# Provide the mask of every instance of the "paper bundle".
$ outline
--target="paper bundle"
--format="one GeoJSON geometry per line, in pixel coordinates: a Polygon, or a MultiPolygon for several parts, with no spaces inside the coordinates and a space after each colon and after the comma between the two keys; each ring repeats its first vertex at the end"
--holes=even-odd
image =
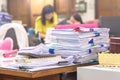
{"type": "Polygon", "coordinates": [[[52,48],[56,49],[54,50],[55,54],[58,54],[62,56],[63,57],[74,56],[74,62],[76,62],[85,63],[95,59],[97,59],[97,53],[100,52],[107,51],[109,47],[108,38],[109,40],[109,29],[107,28],[95,28],[91,29],[87,28],[82,28],[82,32],[79,32],[75,30],[71,29],[58,29],[52,30],[51,34],[52,40],[51,38],[52,42],[51,40],[52,44],[51,42],[51,48],[52,48]],[[82,55],[87,55],[84,57],[82,57],[82,55]]]}

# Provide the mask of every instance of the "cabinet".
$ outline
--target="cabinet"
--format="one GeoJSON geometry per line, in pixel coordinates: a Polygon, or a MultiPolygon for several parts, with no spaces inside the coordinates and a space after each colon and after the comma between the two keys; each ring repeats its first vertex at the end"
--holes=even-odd
{"type": "Polygon", "coordinates": [[[120,16],[120,4],[119,6],[120,0],[96,0],[96,5],[97,3],[96,8],[97,6],[96,10],[97,18],[99,18],[101,16],[120,16]]]}
{"type": "Polygon", "coordinates": [[[72,15],[75,11],[75,4],[76,0],[7,0],[8,4],[8,12],[12,15],[14,16],[13,19],[18,20],[22,20],[23,24],[27,24],[28,27],[34,27],[35,23],[35,21],[36,17],[40,15],[42,9],[45,5],[50,4],[54,6],[56,11],[58,15],[67,16],[68,16],[72,15]]]}
{"type": "Polygon", "coordinates": [[[23,24],[28,24],[28,18],[27,20],[28,16],[28,12],[27,8],[28,6],[27,1],[29,0],[7,0],[8,6],[8,11],[12,16],[13,14],[13,19],[16,20],[22,20],[23,24]]]}
{"type": "Polygon", "coordinates": [[[27,24],[29,28],[30,27],[34,27],[34,25],[36,17],[40,15],[41,11],[44,6],[45,5],[49,4],[53,5],[54,1],[55,0],[7,0],[8,6],[8,11],[12,16],[13,14],[13,19],[18,20],[22,20],[23,24],[27,24]]]}
{"type": "Polygon", "coordinates": [[[56,11],[59,15],[68,16],[72,15],[75,11],[75,6],[76,0],[56,0],[56,11]]]}

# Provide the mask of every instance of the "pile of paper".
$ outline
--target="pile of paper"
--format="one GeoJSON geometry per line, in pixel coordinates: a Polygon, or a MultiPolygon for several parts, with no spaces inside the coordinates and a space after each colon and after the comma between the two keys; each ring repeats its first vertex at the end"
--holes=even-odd
{"type": "Polygon", "coordinates": [[[62,63],[67,64],[72,64],[73,60],[73,56],[70,56],[66,58],[62,58],[61,55],[54,54],[50,54],[49,52],[50,50],[48,46],[47,48],[47,46],[43,44],[39,44],[39,45],[33,47],[29,47],[22,49],[21,48],[18,52],[18,55],[16,56],[16,60],[12,63],[4,67],[7,67],[5,68],[20,69],[22,67],[27,69],[28,71],[29,69],[33,71],[33,69],[37,70],[35,69],[38,68],[46,66],[57,66],[62,63]]]}
{"type": "Polygon", "coordinates": [[[52,34],[52,38],[51,41],[52,39],[51,48],[55,49],[54,50],[54,53],[62,56],[63,57],[74,56],[74,62],[86,63],[87,62],[97,59],[97,53],[100,52],[107,51],[109,46],[108,42],[109,36],[109,29],[105,28],[95,28],[91,29],[87,28],[82,28],[82,32],[77,32],[76,30],[70,29],[58,29],[52,30],[51,36],[52,34]]]}
{"type": "Polygon", "coordinates": [[[9,23],[12,21],[13,17],[10,15],[9,14],[0,12],[0,26],[4,24],[9,23]]]}

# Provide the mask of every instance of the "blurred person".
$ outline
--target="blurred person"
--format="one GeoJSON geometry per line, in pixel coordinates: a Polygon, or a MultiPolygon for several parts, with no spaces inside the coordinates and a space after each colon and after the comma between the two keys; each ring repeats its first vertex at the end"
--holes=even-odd
{"type": "Polygon", "coordinates": [[[77,13],[73,14],[70,18],[70,24],[83,24],[82,18],[81,17],[79,13],[77,13]]]}
{"type": "Polygon", "coordinates": [[[53,6],[49,5],[45,5],[47,6],[43,7],[41,14],[41,16],[38,16],[35,22],[35,33],[39,35],[38,36],[42,39],[41,40],[44,44],[44,39],[46,35],[47,28],[54,28],[57,23],[58,23],[57,16],[57,15],[54,11],[54,10],[53,6]]]}

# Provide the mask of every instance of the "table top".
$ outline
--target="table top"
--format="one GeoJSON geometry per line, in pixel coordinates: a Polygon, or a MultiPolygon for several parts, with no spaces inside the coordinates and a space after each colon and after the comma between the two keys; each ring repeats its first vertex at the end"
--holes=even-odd
{"type": "Polygon", "coordinates": [[[113,66],[107,66],[97,65],[93,65],[91,66],[79,67],[78,68],[78,69],[82,69],[93,70],[105,71],[114,72],[120,72],[120,67],[115,66],[111,67],[113,66]]]}
{"type": "Polygon", "coordinates": [[[119,80],[120,78],[120,67],[113,67],[107,66],[95,65],[91,65],[93,66],[89,66],[79,67],[77,69],[77,80],[119,80]]]}
{"type": "Polygon", "coordinates": [[[91,65],[95,65],[99,63],[95,62],[93,63],[80,64],[74,65],[61,67],[59,68],[49,69],[37,71],[32,72],[28,71],[24,71],[16,70],[8,69],[0,68],[0,74],[3,75],[8,75],[22,77],[31,78],[35,78],[42,77],[50,75],[58,74],[66,72],[72,72],[77,70],[77,67],[87,66],[91,65]]]}

